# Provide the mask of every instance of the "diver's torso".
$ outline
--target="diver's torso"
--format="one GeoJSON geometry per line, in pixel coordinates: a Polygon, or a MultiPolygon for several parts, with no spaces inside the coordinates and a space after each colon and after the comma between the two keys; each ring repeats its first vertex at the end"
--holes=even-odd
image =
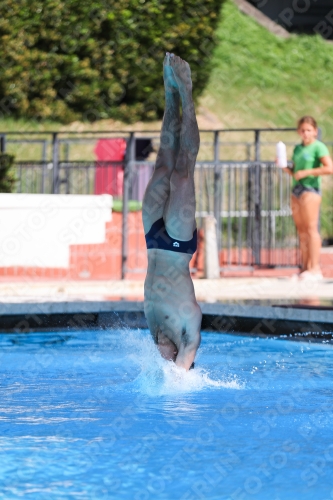
{"type": "Polygon", "coordinates": [[[172,338],[176,345],[178,344],[177,339],[184,329],[188,328],[193,323],[197,323],[201,317],[201,312],[196,300],[192,281],[189,269],[189,263],[191,259],[191,255],[173,252],[158,249],[148,250],[148,268],[145,283],[145,313],[149,327],[154,337],[159,328],[165,334],[172,338]]]}

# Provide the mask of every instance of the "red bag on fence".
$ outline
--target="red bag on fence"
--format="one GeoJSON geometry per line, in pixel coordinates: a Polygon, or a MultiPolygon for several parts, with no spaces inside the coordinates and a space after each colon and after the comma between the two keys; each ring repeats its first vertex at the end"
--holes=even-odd
{"type": "Polygon", "coordinates": [[[122,138],[112,138],[110,139],[99,139],[96,144],[94,151],[97,159],[95,173],[95,185],[94,194],[110,194],[116,197],[121,197],[123,193],[123,172],[127,141],[122,138]]]}

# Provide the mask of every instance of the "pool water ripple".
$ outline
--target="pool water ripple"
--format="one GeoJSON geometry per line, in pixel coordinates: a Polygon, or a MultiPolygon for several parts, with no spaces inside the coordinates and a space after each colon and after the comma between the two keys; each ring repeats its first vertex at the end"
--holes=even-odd
{"type": "Polygon", "coordinates": [[[134,500],[165,499],[210,499],[214,500],[281,499],[327,500],[333,497],[333,412],[333,346],[326,343],[309,344],[304,342],[204,333],[195,369],[186,373],[160,357],[147,331],[124,330],[111,330],[1,335],[0,341],[0,498],[7,500],[23,497],[32,500],[65,498],[134,500]]]}

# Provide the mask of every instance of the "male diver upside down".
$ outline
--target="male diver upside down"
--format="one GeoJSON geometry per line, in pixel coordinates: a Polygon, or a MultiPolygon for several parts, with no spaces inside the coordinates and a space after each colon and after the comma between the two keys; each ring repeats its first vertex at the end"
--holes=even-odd
{"type": "Polygon", "coordinates": [[[188,370],[192,367],[197,350],[200,344],[201,311],[196,299],[192,280],[190,275],[189,264],[197,244],[197,235],[195,217],[195,208],[194,169],[200,141],[192,95],[192,84],[190,68],[187,62],[176,56],[167,53],[163,65],[163,71],[165,91],[165,110],[160,139],[160,145],[153,174],[148,184],[143,201],[143,222],[146,238],[148,257],[148,267],[145,285],[144,310],[150,331],[161,354],[165,359],[173,360],[175,364],[188,370]],[[182,107],[182,116],[180,119],[180,103],[182,107]]]}

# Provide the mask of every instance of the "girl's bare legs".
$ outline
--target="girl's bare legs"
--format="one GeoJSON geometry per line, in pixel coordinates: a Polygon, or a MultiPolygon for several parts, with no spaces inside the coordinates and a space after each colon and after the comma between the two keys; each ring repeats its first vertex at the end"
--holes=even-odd
{"type": "Polygon", "coordinates": [[[307,236],[307,246],[308,252],[307,271],[314,273],[320,273],[320,261],[321,239],[318,229],[319,216],[321,200],[321,196],[315,193],[307,192],[302,194],[300,199],[305,229],[307,236]]]}
{"type": "Polygon", "coordinates": [[[195,213],[196,205],[195,200],[194,177],[194,172],[200,141],[199,133],[192,96],[192,85],[190,68],[187,62],[176,56],[170,58],[170,63],[178,86],[182,104],[182,118],[180,138],[180,147],[175,167],[171,174],[170,183],[170,196],[167,204],[165,208],[165,220],[166,228],[171,237],[184,241],[191,240],[196,226],[195,219],[195,213]]]}
{"type": "Polygon", "coordinates": [[[318,229],[319,214],[320,210],[321,198],[318,194],[309,192],[304,192],[299,199],[293,196],[292,199],[292,207],[294,220],[299,234],[301,251],[304,270],[306,270],[312,273],[320,273],[320,261],[321,239],[318,229]]]}
{"type": "Polygon", "coordinates": [[[166,202],[168,199],[170,191],[170,178],[175,165],[179,149],[180,135],[180,97],[177,84],[170,66],[170,56],[168,53],[164,59],[163,68],[163,72],[165,91],[165,109],[160,138],[160,145],[153,174],[147,186],[143,201],[142,215],[145,234],[149,231],[153,223],[163,217],[166,202]]]}
{"type": "Polygon", "coordinates": [[[303,221],[303,215],[301,210],[301,206],[300,199],[293,195],[292,194],[291,201],[291,205],[293,218],[297,231],[299,238],[302,265],[301,272],[307,270],[308,262],[308,249],[306,228],[303,221]]]}

